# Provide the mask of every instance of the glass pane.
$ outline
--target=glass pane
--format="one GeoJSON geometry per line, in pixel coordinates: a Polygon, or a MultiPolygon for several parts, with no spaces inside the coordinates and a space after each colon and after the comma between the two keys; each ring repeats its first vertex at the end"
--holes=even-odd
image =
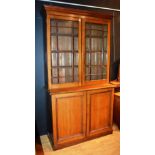
{"type": "Polygon", "coordinates": [[[106,24],[104,24],[104,31],[107,32],[108,30],[108,25],[106,24]]]}
{"type": "Polygon", "coordinates": [[[74,66],[78,66],[78,53],[74,53],[74,66]]]}
{"type": "Polygon", "coordinates": [[[59,66],[72,66],[72,53],[59,53],[59,66]]]}
{"type": "Polygon", "coordinates": [[[74,50],[76,50],[77,52],[78,48],[78,37],[74,37],[74,50]]]}
{"type": "Polygon", "coordinates": [[[57,43],[56,36],[51,36],[51,50],[57,50],[57,43]]]}
{"type": "Polygon", "coordinates": [[[72,82],[72,68],[60,68],[59,71],[59,83],[72,82]]]}
{"type": "Polygon", "coordinates": [[[57,66],[57,53],[52,53],[52,66],[57,66]]]}
{"type": "Polygon", "coordinates": [[[86,66],[86,75],[90,74],[90,67],[88,66],[86,66]]]}
{"type": "Polygon", "coordinates": [[[104,50],[107,50],[107,32],[104,32],[104,50]]]}
{"type": "Polygon", "coordinates": [[[58,77],[58,75],[57,68],[52,68],[52,73],[53,77],[58,77]]]}
{"type": "Polygon", "coordinates": [[[90,63],[90,53],[86,53],[86,65],[89,65],[90,63]]]}
{"type": "Polygon", "coordinates": [[[91,67],[91,74],[93,75],[97,75],[97,67],[91,67]]]}
{"type": "MultiPolygon", "coordinates": [[[[67,76],[65,77],[72,76],[72,68],[66,68],[68,67],[61,69],[60,70],[61,73],[61,70],[65,72],[62,72],[65,74],[62,74],[62,76],[67,76]]],[[[61,74],[59,75],[61,76],[61,74]]]]}
{"type": "Polygon", "coordinates": [[[78,81],[78,67],[74,67],[74,81],[78,81]]]}
{"type": "Polygon", "coordinates": [[[91,28],[91,24],[88,24],[87,22],[86,26],[86,30],[91,28]]]}
{"type": "Polygon", "coordinates": [[[72,37],[60,36],[58,36],[58,49],[61,50],[72,50],[72,37]]]}
{"type": "Polygon", "coordinates": [[[86,51],[89,51],[91,47],[90,46],[90,39],[88,38],[86,38],[86,51]]]}
{"type": "Polygon", "coordinates": [[[103,30],[103,25],[99,24],[90,24],[91,29],[103,30]]]}
{"type": "Polygon", "coordinates": [[[78,35],[78,30],[79,29],[75,28],[73,29],[74,35],[78,35]]]}
{"type": "Polygon", "coordinates": [[[103,31],[95,30],[91,30],[91,35],[95,37],[103,37],[103,31]]]}
{"type": "Polygon", "coordinates": [[[86,78],[86,80],[90,80],[90,76],[86,76],[85,80],[86,78]]]}
{"type": "Polygon", "coordinates": [[[59,27],[72,27],[72,21],[61,20],[57,20],[58,26],[59,27]]]}
{"type": "Polygon", "coordinates": [[[52,82],[53,84],[57,84],[58,83],[58,79],[57,78],[53,78],[52,82]]]}
{"type": "Polygon", "coordinates": [[[98,53],[91,53],[91,65],[97,65],[98,63],[98,56],[97,58],[98,53]]]}
{"type": "Polygon", "coordinates": [[[56,26],[56,20],[51,20],[51,26],[56,26]]]}
{"type": "Polygon", "coordinates": [[[98,67],[98,74],[97,79],[102,79],[103,77],[103,71],[102,73],[103,69],[102,67],[98,67]]]}
{"type": "Polygon", "coordinates": [[[86,32],[86,36],[89,37],[91,34],[91,30],[88,29],[86,32]]]}
{"type": "Polygon", "coordinates": [[[103,39],[97,38],[91,38],[91,50],[94,51],[99,51],[100,50],[101,51],[103,47],[103,39]]]}
{"type": "Polygon", "coordinates": [[[103,59],[102,57],[103,61],[102,59],[104,65],[107,65],[107,52],[103,52],[102,56],[103,54],[103,59]]]}
{"type": "Polygon", "coordinates": [[[103,79],[106,79],[106,75],[107,77],[106,72],[106,68],[104,66],[102,69],[103,75],[103,79]]]}
{"type": "Polygon", "coordinates": [[[51,27],[51,31],[53,35],[54,34],[56,33],[56,27],[51,27]]]}
{"type": "Polygon", "coordinates": [[[95,53],[91,53],[91,65],[102,65],[102,53],[100,52],[93,52],[95,53]]]}
{"type": "Polygon", "coordinates": [[[108,51],[107,50],[107,38],[108,26],[107,24],[104,24],[104,50],[108,51]]]}
{"type": "Polygon", "coordinates": [[[70,34],[71,36],[72,32],[72,28],[64,28],[60,27],[62,28],[58,28],[58,34],[70,34]]]}

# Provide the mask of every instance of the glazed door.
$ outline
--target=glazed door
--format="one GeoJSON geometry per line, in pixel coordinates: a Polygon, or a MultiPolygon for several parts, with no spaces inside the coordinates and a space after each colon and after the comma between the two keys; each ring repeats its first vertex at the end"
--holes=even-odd
{"type": "Polygon", "coordinates": [[[48,74],[49,88],[66,87],[76,86],[80,85],[81,79],[81,73],[80,75],[81,69],[81,19],[79,18],[64,16],[51,15],[47,17],[47,39],[48,43],[47,50],[47,54],[48,74]]]}
{"type": "Polygon", "coordinates": [[[52,109],[54,133],[54,144],[55,148],[59,148],[62,146],[73,143],[77,142],[84,139],[86,134],[86,97],[85,92],[79,92],[75,93],[61,94],[53,95],[52,98],[52,109]]]}
{"type": "Polygon", "coordinates": [[[82,22],[82,38],[84,43],[82,47],[83,59],[83,78],[82,78],[85,85],[107,83],[109,82],[109,71],[110,51],[110,21],[109,21],[98,19],[90,20],[92,19],[84,19],[82,22]]]}
{"type": "Polygon", "coordinates": [[[112,132],[112,122],[113,104],[113,89],[98,89],[100,90],[96,90],[88,91],[87,94],[87,136],[89,137],[101,135],[112,132]]]}

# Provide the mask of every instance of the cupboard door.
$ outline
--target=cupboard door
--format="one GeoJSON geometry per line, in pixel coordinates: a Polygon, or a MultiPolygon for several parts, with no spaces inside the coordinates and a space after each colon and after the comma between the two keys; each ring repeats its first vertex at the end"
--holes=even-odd
{"type": "Polygon", "coordinates": [[[84,71],[83,80],[85,84],[90,84],[104,83],[108,83],[109,79],[109,72],[110,44],[110,22],[101,20],[94,20],[87,19],[83,20],[82,38],[84,43],[85,43],[83,46],[82,51],[84,54],[83,61],[83,65],[84,71]]]}
{"type": "Polygon", "coordinates": [[[104,89],[88,91],[87,94],[87,135],[88,137],[102,135],[107,133],[111,133],[112,131],[112,122],[113,104],[113,89],[109,88],[111,89],[104,89]]]}
{"type": "Polygon", "coordinates": [[[59,148],[64,146],[68,144],[76,143],[85,138],[86,130],[86,96],[84,92],[79,92],[75,93],[61,94],[53,95],[52,98],[52,108],[54,135],[54,144],[55,148],[59,148]]]}
{"type": "Polygon", "coordinates": [[[78,18],[59,16],[53,15],[48,18],[47,30],[48,43],[47,55],[48,59],[48,71],[49,89],[52,88],[62,87],[77,86],[80,84],[81,80],[80,70],[81,60],[81,47],[80,43],[81,37],[81,20],[78,18]]]}

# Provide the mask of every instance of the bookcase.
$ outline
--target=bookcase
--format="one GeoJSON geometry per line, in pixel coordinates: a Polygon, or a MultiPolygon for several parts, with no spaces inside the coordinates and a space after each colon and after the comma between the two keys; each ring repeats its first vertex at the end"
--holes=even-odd
{"type": "Polygon", "coordinates": [[[110,64],[110,37],[111,17],[112,16],[94,12],[75,9],[52,6],[44,6],[46,14],[46,32],[47,52],[48,90],[51,97],[51,109],[54,147],[56,149],[62,148],[68,146],[87,140],[107,134],[112,133],[113,103],[114,86],[109,82],[110,64]]]}

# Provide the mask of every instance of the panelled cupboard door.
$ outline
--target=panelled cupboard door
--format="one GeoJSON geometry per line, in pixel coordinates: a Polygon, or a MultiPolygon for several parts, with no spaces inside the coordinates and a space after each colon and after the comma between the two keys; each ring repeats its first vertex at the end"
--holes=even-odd
{"type": "Polygon", "coordinates": [[[76,17],[71,17],[66,14],[65,16],[49,15],[47,17],[47,55],[48,75],[48,85],[49,89],[54,88],[56,88],[61,87],[59,88],[66,87],[79,86],[81,82],[81,19],[76,17]]]}
{"type": "Polygon", "coordinates": [[[53,117],[54,137],[54,144],[55,148],[58,148],[65,145],[78,142],[84,139],[86,134],[86,93],[84,92],[76,92],[78,93],[59,94],[53,95],[52,98],[52,113],[53,117]]]}
{"type": "Polygon", "coordinates": [[[100,90],[96,90],[88,91],[87,94],[87,136],[89,137],[98,136],[109,133],[112,133],[112,122],[113,104],[113,89],[98,89],[100,90]]]}

